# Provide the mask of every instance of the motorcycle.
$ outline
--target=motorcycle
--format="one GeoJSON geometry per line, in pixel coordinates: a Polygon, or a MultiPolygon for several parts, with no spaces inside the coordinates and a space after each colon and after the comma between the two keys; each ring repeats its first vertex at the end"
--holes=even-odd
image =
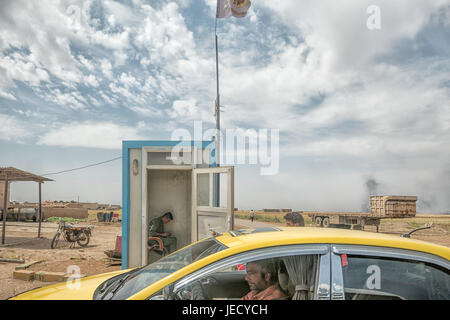
{"type": "Polygon", "coordinates": [[[51,244],[51,248],[54,249],[58,246],[59,240],[62,234],[64,240],[70,243],[71,248],[77,243],[82,247],[86,247],[90,240],[94,226],[90,226],[84,227],[77,226],[71,223],[66,223],[65,221],[59,220],[58,225],[59,225],[57,231],[52,240],[51,244]]]}

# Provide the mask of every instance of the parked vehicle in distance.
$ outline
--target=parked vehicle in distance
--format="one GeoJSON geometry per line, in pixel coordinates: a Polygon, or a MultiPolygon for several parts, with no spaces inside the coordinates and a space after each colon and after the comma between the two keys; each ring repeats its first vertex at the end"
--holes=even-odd
{"type": "MultiPolygon", "coordinates": [[[[34,222],[38,221],[39,216],[39,212],[38,208],[17,208],[9,207],[7,211],[7,220],[18,221],[28,221],[30,220],[34,222]]],[[[0,220],[3,220],[3,209],[0,209],[0,220]]]]}
{"type": "Polygon", "coordinates": [[[363,230],[365,226],[370,225],[375,226],[378,233],[379,229],[379,226],[382,219],[395,219],[410,218],[416,216],[416,203],[418,198],[415,196],[370,196],[370,213],[358,212],[314,212],[307,215],[309,216],[317,227],[323,227],[327,228],[332,226],[339,227],[337,226],[363,230]]]}
{"type": "Polygon", "coordinates": [[[68,289],[66,283],[56,284],[17,295],[11,299],[94,299],[117,300],[125,299],[172,300],[191,300],[240,299],[250,291],[246,276],[249,263],[270,262],[272,272],[285,299],[298,300],[316,299],[321,300],[380,300],[421,299],[450,300],[450,248],[422,241],[391,235],[351,230],[336,229],[283,227],[283,228],[268,227],[264,228],[232,231],[202,240],[177,251],[147,266],[92,276],[80,280],[79,289],[68,289]]]}

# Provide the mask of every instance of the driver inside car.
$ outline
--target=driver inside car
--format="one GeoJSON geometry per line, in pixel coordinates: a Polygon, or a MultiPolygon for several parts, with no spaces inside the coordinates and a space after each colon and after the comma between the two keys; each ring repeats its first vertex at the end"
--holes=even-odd
{"type": "MultiPolygon", "coordinates": [[[[246,271],[246,275],[245,279],[250,288],[250,292],[240,299],[242,300],[284,300],[289,298],[281,289],[278,283],[278,275],[276,263],[271,259],[249,262],[245,265],[246,271]]],[[[208,300],[209,297],[206,295],[201,280],[198,280],[190,285],[189,294],[189,300],[208,300]]]]}
{"type": "Polygon", "coordinates": [[[245,278],[250,288],[250,292],[248,294],[241,298],[241,300],[271,300],[286,299],[287,297],[280,288],[278,284],[278,278],[276,264],[272,259],[247,262],[246,268],[247,274],[245,278]]]}

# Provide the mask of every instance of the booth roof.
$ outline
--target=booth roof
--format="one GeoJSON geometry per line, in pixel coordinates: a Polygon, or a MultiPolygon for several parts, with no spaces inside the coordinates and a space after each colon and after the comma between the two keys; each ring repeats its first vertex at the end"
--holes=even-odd
{"type": "Polygon", "coordinates": [[[39,182],[50,181],[54,181],[51,179],[40,176],[24,171],[18,169],[13,167],[0,167],[0,181],[32,181],[39,182]]]}

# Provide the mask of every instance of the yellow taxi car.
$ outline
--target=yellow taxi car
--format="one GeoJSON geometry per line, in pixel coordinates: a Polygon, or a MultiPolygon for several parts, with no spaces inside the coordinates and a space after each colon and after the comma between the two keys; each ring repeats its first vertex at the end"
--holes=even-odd
{"type": "Polygon", "coordinates": [[[199,241],[146,266],[82,278],[76,286],[71,282],[57,284],[29,291],[15,296],[10,299],[104,299],[111,300],[134,299],[163,300],[209,300],[240,299],[256,289],[250,274],[252,263],[262,266],[259,270],[263,279],[272,281],[282,294],[283,299],[300,300],[315,299],[324,300],[363,299],[415,299],[450,300],[450,248],[421,241],[390,235],[353,230],[285,227],[281,228],[269,227],[265,228],[232,231],[199,241]]]}

